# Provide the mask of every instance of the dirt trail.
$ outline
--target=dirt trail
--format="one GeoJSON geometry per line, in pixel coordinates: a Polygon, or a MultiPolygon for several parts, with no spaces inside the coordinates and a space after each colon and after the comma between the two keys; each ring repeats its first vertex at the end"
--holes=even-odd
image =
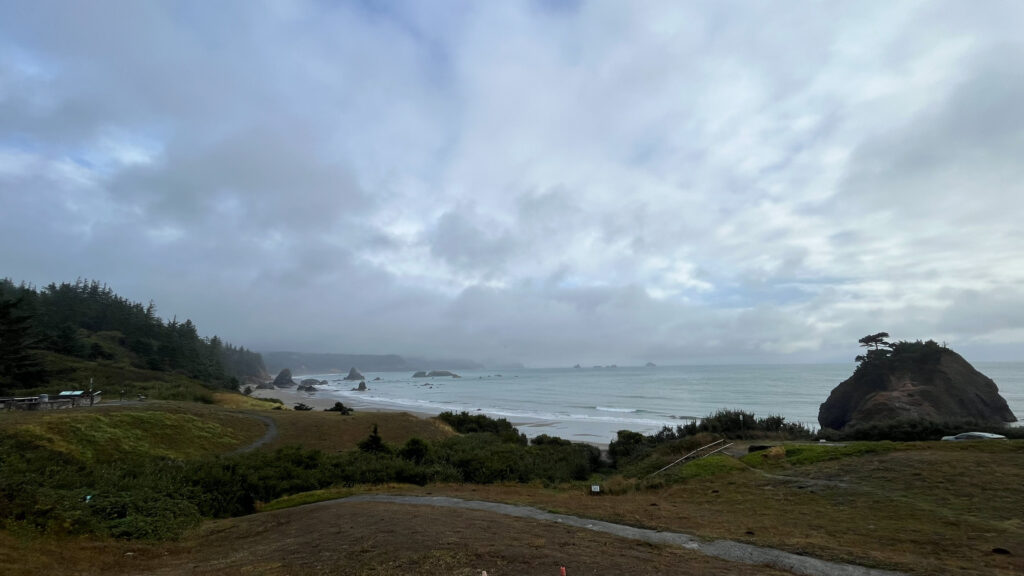
{"type": "Polygon", "coordinates": [[[252,451],[273,441],[277,437],[278,433],[276,422],[271,417],[245,412],[246,416],[259,420],[267,425],[267,429],[263,436],[255,442],[237,449],[228,454],[238,454],[252,451]]]}
{"type": "Polygon", "coordinates": [[[416,496],[378,495],[370,494],[319,503],[312,506],[321,506],[347,502],[380,502],[480,510],[511,516],[554,522],[654,544],[678,546],[713,557],[740,563],[765,565],[808,576],[897,576],[901,573],[827,561],[768,548],[726,540],[702,541],[693,536],[681,533],[657,531],[566,515],[547,512],[531,507],[434,496],[426,497],[416,496]]]}

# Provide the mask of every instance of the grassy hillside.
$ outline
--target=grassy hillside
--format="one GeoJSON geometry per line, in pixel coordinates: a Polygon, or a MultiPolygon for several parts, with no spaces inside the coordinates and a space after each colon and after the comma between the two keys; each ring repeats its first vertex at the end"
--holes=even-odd
{"type": "Polygon", "coordinates": [[[97,406],[87,409],[29,412],[15,411],[0,414],[0,430],[8,434],[15,434],[33,444],[90,463],[104,463],[122,457],[157,457],[189,459],[228,452],[255,441],[263,435],[266,427],[264,423],[247,415],[200,404],[156,401],[132,406],[97,406]]]}
{"type": "Polygon", "coordinates": [[[277,424],[279,435],[268,447],[275,448],[291,445],[297,445],[326,452],[335,452],[355,449],[360,441],[366,439],[375,423],[384,442],[398,447],[411,438],[416,437],[429,441],[436,441],[456,435],[451,428],[435,419],[425,419],[407,413],[369,412],[357,412],[343,417],[336,412],[314,411],[305,412],[289,411],[275,411],[269,415],[277,424]]]}
{"type": "Polygon", "coordinates": [[[395,455],[385,459],[354,449],[376,424],[388,440],[400,445],[415,435],[437,440],[453,434],[441,424],[403,414],[364,414],[344,416],[337,413],[291,412],[274,403],[222,392],[211,395],[211,401],[247,409],[187,402],[152,401],[61,410],[0,412],[0,526],[16,531],[57,536],[64,534],[109,536],[136,539],[173,539],[205,518],[248,514],[264,503],[297,492],[326,488],[339,483],[382,483],[396,475],[414,474],[416,465],[395,455]],[[330,456],[298,445],[312,444],[336,455],[330,456]]]}

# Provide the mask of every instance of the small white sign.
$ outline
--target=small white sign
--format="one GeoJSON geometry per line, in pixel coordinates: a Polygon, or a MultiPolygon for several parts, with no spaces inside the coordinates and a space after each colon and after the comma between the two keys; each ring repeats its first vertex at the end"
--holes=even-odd
{"type": "Polygon", "coordinates": [[[600,491],[600,485],[592,485],[591,488],[591,492],[594,493],[599,493],[600,491]]]}

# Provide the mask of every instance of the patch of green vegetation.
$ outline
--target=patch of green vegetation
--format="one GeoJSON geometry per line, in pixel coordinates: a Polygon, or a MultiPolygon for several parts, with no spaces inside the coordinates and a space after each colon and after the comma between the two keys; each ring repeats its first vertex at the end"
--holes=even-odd
{"type": "Polygon", "coordinates": [[[672,480],[677,481],[709,477],[745,469],[739,461],[729,456],[716,454],[708,457],[678,465],[661,474],[669,474],[672,480]]]}
{"type": "Polygon", "coordinates": [[[233,430],[210,420],[190,415],[158,411],[141,410],[100,414],[96,412],[46,416],[40,422],[22,427],[20,432],[47,448],[65,453],[87,462],[106,461],[125,456],[156,456],[185,459],[225,451],[237,446],[244,440],[233,430]]]}
{"type": "Polygon", "coordinates": [[[746,467],[735,459],[724,454],[714,454],[706,457],[675,464],[666,470],[662,470],[696,447],[691,444],[707,445],[706,438],[696,442],[680,442],[674,445],[661,447],[645,458],[635,461],[619,469],[624,476],[641,480],[643,488],[655,488],[699,478],[707,477],[744,469],[746,467]]]}
{"type": "Polygon", "coordinates": [[[219,406],[236,409],[255,410],[270,410],[283,404],[281,400],[274,398],[262,398],[243,395],[240,393],[223,391],[213,393],[213,403],[219,406]]]}
{"type": "Polygon", "coordinates": [[[175,537],[200,521],[201,516],[195,505],[181,493],[182,466],[175,461],[129,455],[98,466],[59,451],[40,445],[23,433],[0,435],[0,526],[10,529],[20,529],[49,534],[91,534],[140,539],[163,539],[175,537]]]}
{"type": "Polygon", "coordinates": [[[828,444],[788,444],[782,447],[783,454],[777,449],[766,450],[746,455],[742,459],[743,463],[756,468],[769,467],[784,465],[799,466],[809,465],[821,462],[888,452],[898,449],[899,445],[892,442],[857,442],[842,445],[828,444]]]}
{"type": "Polygon", "coordinates": [[[720,410],[700,420],[672,428],[664,427],[655,434],[645,435],[626,430],[619,431],[617,437],[609,446],[609,454],[615,467],[628,467],[635,463],[648,459],[652,453],[663,450],[665,446],[672,447],[689,446],[688,451],[719,438],[736,439],[760,439],[787,440],[810,439],[814,434],[800,423],[787,423],[782,416],[757,417],[753,414],[738,410],[720,410]]]}
{"type": "Polygon", "coordinates": [[[480,433],[487,433],[499,436],[506,441],[527,444],[526,434],[520,434],[518,430],[505,418],[494,419],[482,414],[470,414],[465,411],[457,414],[449,411],[438,414],[437,419],[449,425],[456,431],[463,434],[480,433]]]}
{"type": "Polygon", "coordinates": [[[284,509],[319,502],[344,498],[355,494],[357,491],[351,488],[339,487],[325,489],[299,493],[282,497],[260,506],[259,510],[265,512],[284,509]]]}
{"type": "Polygon", "coordinates": [[[500,434],[481,432],[430,442],[412,437],[402,447],[388,445],[375,430],[359,449],[333,454],[291,446],[272,451],[259,451],[215,457],[209,455],[237,444],[236,434],[214,418],[237,417],[211,408],[189,408],[194,412],[209,412],[207,419],[180,412],[182,405],[168,405],[162,410],[130,410],[119,407],[104,413],[90,412],[44,415],[0,438],[0,525],[20,527],[47,533],[94,534],[140,539],[172,539],[203,518],[239,516],[257,511],[261,502],[272,502],[286,496],[338,487],[397,483],[423,485],[432,482],[540,482],[555,483],[589,479],[598,463],[599,450],[591,446],[552,440],[536,446],[523,445],[515,428],[500,434]]]}

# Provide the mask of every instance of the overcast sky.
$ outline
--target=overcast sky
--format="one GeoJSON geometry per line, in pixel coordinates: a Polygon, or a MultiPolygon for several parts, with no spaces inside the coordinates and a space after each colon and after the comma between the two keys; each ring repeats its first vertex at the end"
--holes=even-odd
{"type": "Polygon", "coordinates": [[[196,321],[201,333],[259,350],[408,354],[522,362],[532,366],[621,363],[850,361],[862,335],[884,330],[898,338],[946,341],[970,360],[1024,360],[1024,2],[626,2],[618,1],[200,2],[0,1],[0,275],[41,286],[80,277],[100,280],[128,299],[155,302],[162,316],[196,321]]]}

